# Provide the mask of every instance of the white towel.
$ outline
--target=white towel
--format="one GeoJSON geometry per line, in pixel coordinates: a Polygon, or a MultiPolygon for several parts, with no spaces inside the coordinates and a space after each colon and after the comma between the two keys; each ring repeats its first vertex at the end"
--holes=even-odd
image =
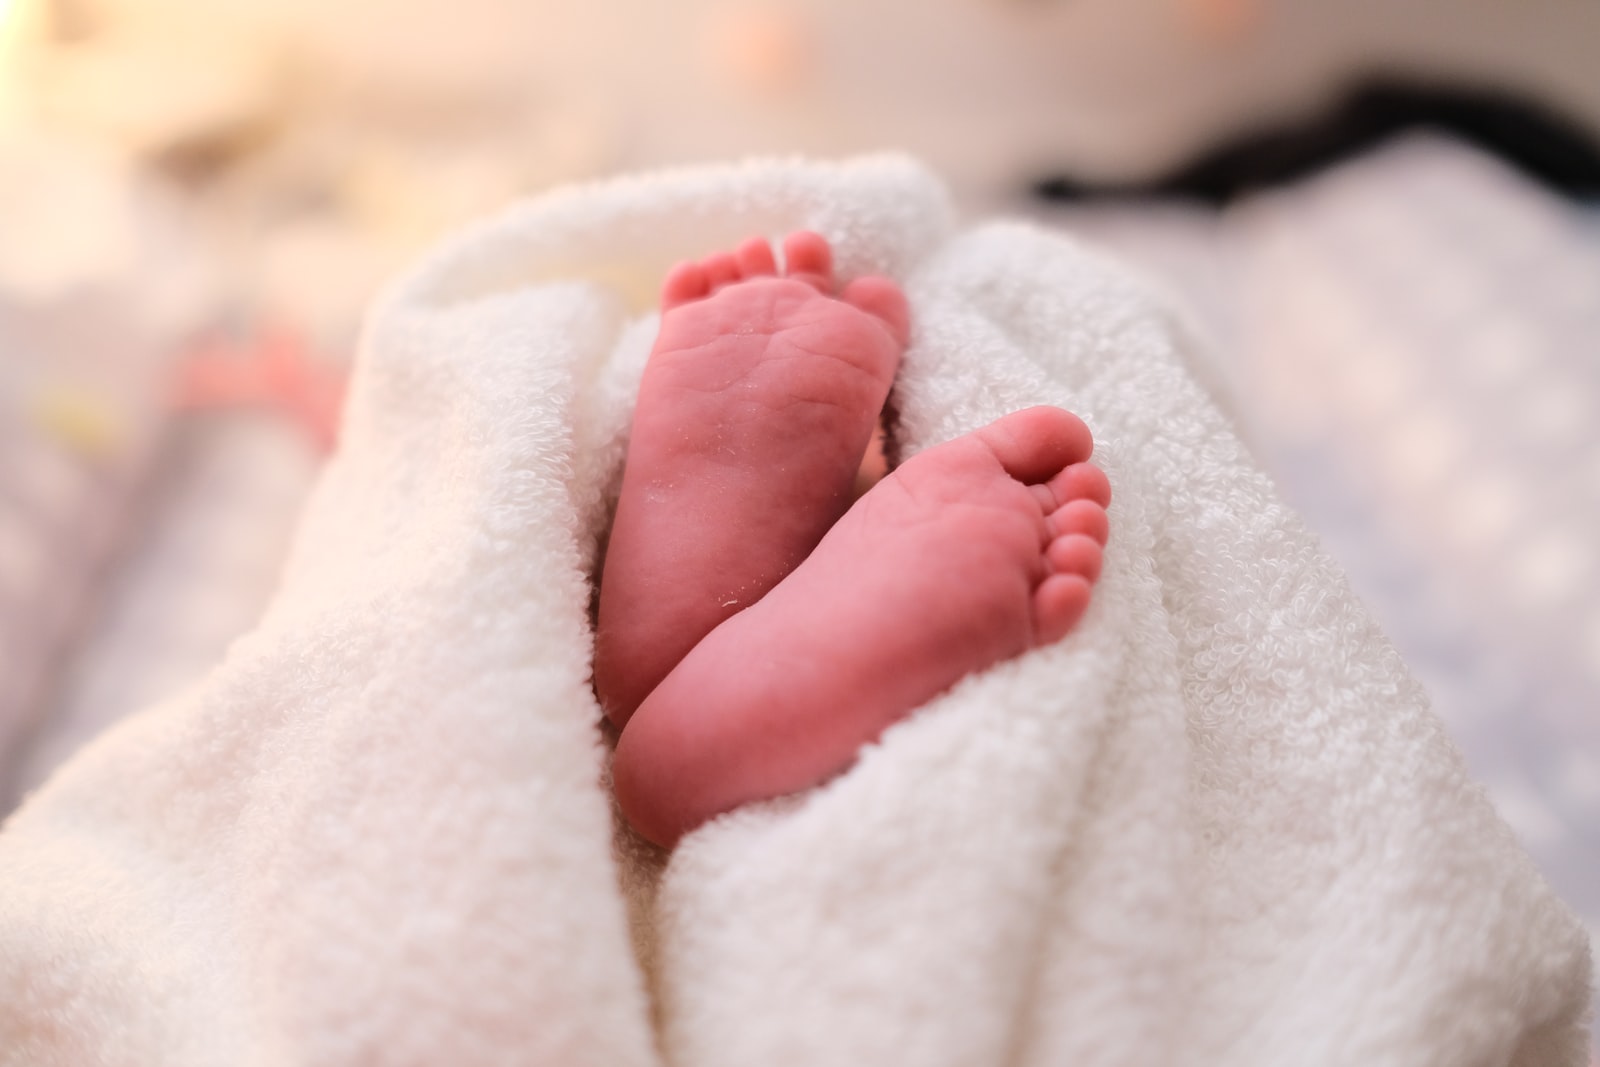
{"type": "Polygon", "coordinates": [[[1588,944],[1486,803],[1392,650],[1191,375],[1180,329],[1133,281],[1066,240],[1014,224],[958,232],[939,184],[909,160],[881,157],[838,166],[789,162],[667,173],[548,195],[455,241],[389,294],[367,331],[342,447],[310,504],[279,594],[263,622],[200,685],[101,738],[34,795],[0,835],[0,1064],[381,1064],[810,1065],[1564,1065],[1584,1062],[1588,944]],[[741,810],[693,833],[668,859],[614,824],[590,671],[589,575],[618,480],[633,395],[655,326],[651,293],[672,260],[803,226],[831,238],[844,276],[880,271],[904,280],[916,326],[897,389],[902,438],[911,452],[1033,403],[1065,405],[1090,423],[1116,494],[1105,572],[1089,616],[1069,639],[969,679],[886,733],[847,773],[801,796],[741,810]]]}

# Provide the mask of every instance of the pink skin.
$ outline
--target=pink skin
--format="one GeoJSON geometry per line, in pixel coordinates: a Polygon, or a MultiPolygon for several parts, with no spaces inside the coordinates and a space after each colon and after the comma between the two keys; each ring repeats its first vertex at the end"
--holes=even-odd
{"type": "Polygon", "coordinates": [[[887,278],[863,277],[837,290],[827,242],[816,234],[800,232],[784,241],[785,269],[780,275],[768,242],[755,237],[729,253],[677,266],[665,280],[661,330],[641,382],[621,494],[604,561],[596,642],[595,685],[606,715],[623,727],[640,703],[705,635],[765,594],[802,562],[852,502],[857,471],[870,443],[908,336],[907,301],[887,278]]]}
{"type": "Polygon", "coordinates": [[[1109,484],[1089,459],[1093,440],[1081,420],[1057,408],[1031,408],[917,455],[850,504],[852,486],[909,332],[905,298],[886,278],[862,279],[835,295],[825,241],[808,233],[786,241],[787,276],[778,277],[764,241],[675,270],[665,283],[663,329],[641,387],[625,479],[602,579],[595,685],[610,718],[623,728],[612,767],[617,800],[636,830],[664,847],[723,811],[813,786],[849,766],[862,744],[963,677],[1067,635],[1087,609],[1108,533],[1109,484]]]}
{"type": "Polygon", "coordinates": [[[1031,408],[914,457],[862,497],[801,566],[767,595],[708,635],[643,703],[619,739],[613,766],[614,787],[623,812],[644,837],[668,847],[699,824],[742,804],[807,788],[848,767],[860,747],[911,711],[973,672],[1065,637],[1085,612],[1101,565],[1110,489],[1102,471],[1087,462],[1093,443],[1081,420],[1056,408],[1031,408]]]}

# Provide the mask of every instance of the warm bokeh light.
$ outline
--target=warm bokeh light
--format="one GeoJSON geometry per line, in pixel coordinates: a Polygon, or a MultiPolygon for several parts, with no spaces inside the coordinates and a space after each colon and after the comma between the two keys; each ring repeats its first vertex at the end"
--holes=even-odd
{"type": "Polygon", "coordinates": [[[24,34],[26,0],[0,0],[0,109],[6,108],[7,104],[13,102],[7,99],[14,96],[14,83],[18,77],[18,60],[19,44],[24,34]]]}
{"type": "Polygon", "coordinates": [[[8,46],[15,35],[21,21],[20,14],[22,5],[20,0],[0,0],[0,49],[8,46]]]}

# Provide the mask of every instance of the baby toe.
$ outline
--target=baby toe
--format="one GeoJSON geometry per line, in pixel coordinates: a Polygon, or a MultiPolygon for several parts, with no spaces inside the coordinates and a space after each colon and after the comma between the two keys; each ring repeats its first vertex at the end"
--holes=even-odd
{"type": "Polygon", "coordinates": [[[975,432],[972,436],[989,449],[1009,476],[1027,485],[1047,482],[1066,467],[1086,459],[1093,449],[1092,437],[1086,425],[1074,415],[1058,408],[1040,406],[1014,412],[975,432]]]}
{"type": "Polygon", "coordinates": [[[1069,502],[1049,514],[1048,526],[1055,536],[1080,535],[1086,536],[1102,546],[1106,544],[1109,536],[1109,520],[1104,508],[1094,500],[1082,498],[1069,502]]]}
{"type": "Polygon", "coordinates": [[[1109,506],[1112,496],[1109,481],[1101,469],[1089,462],[1077,462],[1066,466],[1048,480],[1047,485],[1058,507],[1079,499],[1091,501],[1104,508],[1109,506]]]}
{"type": "Polygon", "coordinates": [[[710,284],[703,267],[698,262],[681,262],[670,270],[663,283],[660,299],[663,311],[707,296],[710,290],[710,284]]]}
{"type": "Polygon", "coordinates": [[[739,264],[732,253],[721,252],[710,256],[702,261],[702,266],[708,279],[710,287],[714,290],[740,280],[739,264]]]}
{"type": "Polygon", "coordinates": [[[904,345],[909,341],[910,317],[907,301],[900,287],[889,278],[870,276],[857,279],[848,284],[840,295],[843,300],[882,321],[899,344],[904,345]]]}
{"type": "Polygon", "coordinates": [[[809,231],[798,231],[785,238],[783,245],[786,274],[811,283],[823,292],[832,292],[834,285],[831,248],[824,237],[809,231]]]}
{"type": "Polygon", "coordinates": [[[1103,563],[1102,548],[1098,542],[1086,535],[1072,534],[1054,539],[1046,549],[1046,560],[1053,574],[1076,575],[1091,583],[1099,579],[1103,563]]]}
{"type": "Polygon", "coordinates": [[[1049,644],[1064,638],[1082,618],[1092,598],[1092,586],[1089,581],[1075,574],[1055,574],[1046,579],[1034,593],[1033,601],[1036,637],[1039,644],[1049,644]]]}
{"type": "Polygon", "coordinates": [[[742,276],[746,278],[772,275],[776,273],[776,261],[769,241],[761,237],[753,237],[741,244],[735,253],[735,258],[742,276]]]}

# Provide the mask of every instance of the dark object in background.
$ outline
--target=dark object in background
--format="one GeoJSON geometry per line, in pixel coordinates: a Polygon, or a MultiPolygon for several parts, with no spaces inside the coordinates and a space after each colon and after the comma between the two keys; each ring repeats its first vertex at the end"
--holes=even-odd
{"type": "Polygon", "coordinates": [[[1600,147],[1588,131],[1542,103],[1507,91],[1420,85],[1380,80],[1359,86],[1331,110],[1310,121],[1270,129],[1238,138],[1204,155],[1174,173],[1148,182],[1088,184],[1064,176],[1042,179],[1033,186],[1036,195],[1053,201],[1113,196],[1172,196],[1196,198],[1220,205],[1251,191],[1288,183],[1362,153],[1399,134],[1418,129],[1437,129],[1496,155],[1557,192],[1579,199],[1600,199],[1600,147]]]}

